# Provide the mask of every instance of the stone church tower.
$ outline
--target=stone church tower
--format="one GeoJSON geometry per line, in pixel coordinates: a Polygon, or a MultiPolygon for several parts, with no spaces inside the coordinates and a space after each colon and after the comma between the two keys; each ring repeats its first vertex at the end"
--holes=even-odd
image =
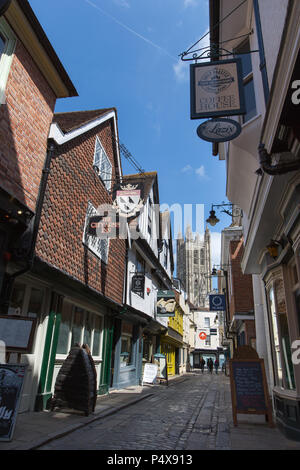
{"type": "Polygon", "coordinates": [[[205,229],[204,240],[200,240],[200,236],[197,232],[195,239],[193,235],[189,224],[186,229],[185,240],[183,239],[182,234],[178,234],[177,245],[177,272],[176,277],[180,279],[191,303],[198,307],[203,307],[208,306],[208,300],[207,295],[212,289],[212,281],[211,277],[207,277],[211,274],[211,257],[210,232],[208,228],[205,229]]]}

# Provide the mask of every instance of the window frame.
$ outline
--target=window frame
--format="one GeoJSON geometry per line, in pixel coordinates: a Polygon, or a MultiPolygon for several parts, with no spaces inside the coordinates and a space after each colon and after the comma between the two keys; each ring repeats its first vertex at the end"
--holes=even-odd
{"type": "Polygon", "coordinates": [[[101,142],[100,138],[96,135],[95,144],[94,154],[93,161],[93,167],[97,174],[97,175],[105,187],[107,191],[110,191],[112,186],[112,174],[113,166],[101,142]],[[104,170],[104,171],[101,169],[103,165],[103,161],[105,157],[106,161],[105,164],[109,163],[110,169],[109,173],[104,170]],[[99,154],[100,153],[99,160],[98,162],[98,158],[96,161],[96,155],[99,154]],[[105,174],[105,175],[102,173],[108,173],[109,177],[105,174]],[[99,145],[100,149],[98,151],[98,147],[99,145]]]}
{"type": "Polygon", "coordinates": [[[88,249],[99,259],[106,264],[108,264],[110,239],[101,239],[99,237],[99,241],[101,240],[101,242],[106,242],[105,259],[101,256],[101,252],[97,251],[94,247],[89,245],[89,240],[97,238],[92,235],[89,235],[85,232],[87,231],[87,227],[88,215],[90,216],[97,215],[97,211],[93,204],[89,201],[88,202],[88,206],[86,211],[84,228],[82,242],[84,246],[88,249]],[[89,209],[92,208],[91,212],[89,209]],[[88,241],[87,239],[88,236],[88,241]]]}
{"type": "MultiPolygon", "coordinates": [[[[242,76],[242,81],[244,90],[245,102],[245,108],[246,106],[246,97],[245,88],[251,81],[253,82],[254,94],[255,114],[247,119],[246,121],[246,117],[248,113],[247,107],[246,109],[246,113],[239,118],[242,125],[245,125],[253,119],[258,116],[257,102],[256,93],[255,95],[254,78],[252,60],[251,56],[251,52],[250,51],[249,53],[250,62],[251,66],[251,71],[246,74],[242,76]]],[[[234,48],[233,53],[234,58],[241,58],[241,55],[247,55],[244,53],[238,53],[237,51],[241,49],[242,49],[242,47],[248,43],[249,48],[249,52],[251,49],[251,47],[250,43],[249,38],[247,38],[240,43],[234,48]]],[[[243,67],[243,63],[242,61],[242,65],[243,67]]]]}
{"type": "Polygon", "coordinates": [[[65,301],[71,304],[72,311],[71,316],[71,321],[69,327],[68,339],[67,346],[67,353],[56,353],[56,360],[59,361],[63,360],[67,357],[70,350],[72,346],[72,330],[74,322],[74,319],[76,308],[83,310],[84,314],[81,328],[80,339],[80,344],[83,344],[85,329],[86,319],[88,315],[92,315],[92,320],[91,343],[89,346],[94,361],[103,362],[103,348],[104,318],[104,314],[101,313],[89,308],[87,308],[76,303],[70,299],[66,298],[65,301]],[[95,327],[96,317],[100,317],[101,319],[100,341],[99,346],[99,354],[94,356],[93,351],[93,346],[95,327]]]}
{"type": "Polygon", "coordinates": [[[17,40],[15,35],[6,21],[3,17],[0,17],[0,33],[2,37],[6,40],[5,46],[0,56],[0,105],[5,103],[5,91],[14,53],[17,40]]]}

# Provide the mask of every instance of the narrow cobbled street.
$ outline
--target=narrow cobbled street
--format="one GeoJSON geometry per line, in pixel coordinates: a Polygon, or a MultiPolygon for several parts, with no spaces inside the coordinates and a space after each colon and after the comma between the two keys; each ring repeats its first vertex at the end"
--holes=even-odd
{"type": "Polygon", "coordinates": [[[202,375],[198,373],[188,374],[166,386],[159,386],[149,387],[153,395],[111,416],[97,420],[90,424],[59,439],[54,440],[38,449],[51,450],[174,450],[208,450],[251,449],[300,449],[300,443],[285,439],[278,429],[268,427],[261,416],[239,416],[239,425],[235,428],[232,422],[231,400],[229,379],[222,374],[210,374],[206,372],[202,375]]]}

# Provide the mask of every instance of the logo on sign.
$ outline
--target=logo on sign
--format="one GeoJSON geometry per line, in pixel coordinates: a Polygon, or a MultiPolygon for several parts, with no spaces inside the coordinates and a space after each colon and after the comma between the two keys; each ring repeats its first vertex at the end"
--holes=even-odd
{"type": "Polygon", "coordinates": [[[199,337],[201,340],[205,340],[207,337],[206,333],[205,332],[201,332],[199,333],[199,337]]]}
{"type": "Polygon", "coordinates": [[[143,201],[141,191],[141,189],[138,189],[138,184],[133,184],[129,184],[125,185],[120,185],[120,189],[116,191],[116,196],[113,205],[113,207],[118,213],[127,217],[131,217],[136,216],[143,206],[143,201]]]}
{"type": "Polygon", "coordinates": [[[201,78],[198,82],[198,86],[199,86],[203,89],[208,92],[215,93],[217,94],[227,89],[234,81],[234,77],[226,70],[222,68],[217,67],[210,71],[204,73],[201,78]]]}
{"type": "Polygon", "coordinates": [[[233,120],[225,118],[219,118],[215,119],[209,120],[201,124],[197,129],[197,135],[204,140],[211,142],[224,142],[232,140],[240,134],[242,129],[240,124],[233,120]]]}
{"type": "Polygon", "coordinates": [[[210,310],[214,311],[218,311],[225,310],[225,296],[223,295],[211,295],[209,296],[210,306],[210,310]]]}

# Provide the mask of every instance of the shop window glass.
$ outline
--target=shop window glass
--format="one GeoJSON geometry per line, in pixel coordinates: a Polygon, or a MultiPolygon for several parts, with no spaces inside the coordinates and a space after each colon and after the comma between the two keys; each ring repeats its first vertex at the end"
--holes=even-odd
{"type": "Polygon", "coordinates": [[[94,332],[93,341],[92,355],[97,356],[101,355],[100,346],[101,346],[101,342],[102,322],[102,317],[98,316],[95,316],[94,332]]]}
{"type": "Polygon", "coordinates": [[[279,314],[278,316],[280,325],[281,339],[283,358],[285,366],[284,370],[285,372],[285,384],[288,389],[295,389],[295,382],[294,375],[293,366],[291,358],[291,352],[289,334],[287,319],[286,314],[279,314]]]}
{"type": "Polygon", "coordinates": [[[282,370],[280,352],[279,334],[277,320],[274,295],[274,290],[272,287],[269,292],[269,302],[271,318],[272,326],[273,337],[273,341],[275,353],[275,367],[277,374],[277,380],[276,378],[277,385],[283,386],[282,377],[282,370]]]}
{"type": "Polygon", "coordinates": [[[62,310],[60,327],[59,334],[57,349],[57,353],[60,354],[66,354],[68,353],[69,345],[69,341],[70,331],[72,319],[72,311],[73,307],[71,303],[64,301],[63,306],[63,310],[62,310]]]}
{"type": "Polygon", "coordinates": [[[43,291],[39,289],[33,288],[31,290],[29,303],[28,310],[28,316],[35,317],[41,316],[40,315],[42,310],[43,298],[43,291]]]}
{"type": "Polygon", "coordinates": [[[10,315],[20,315],[22,314],[24,298],[25,297],[26,285],[22,283],[19,283],[15,282],[13,289],[9,308],[8,313],[10,315]]]}
{"type": "Polygon", "coordinates": [[[75,306],[74,313],[72,329],[72,337],[71,346],[73,346],[76,344],[80,344],[83,342],[81,341],[82,335],[83,324],[84,314],[84,310],[80,308],[76,307],[75,306]]]}
{"type": "Polygon", "coordinates": [[[86,316],[84,324],[84,336],[83,343],[88,345],[90,348],[91,346],[92,326],[92,315],[90,312],[86,312],[86,316]]]}
{"type": "Polygon", "coordinates": [[[133,338],[133,325],[129,323],[123,321],[122,328],[121,343],[120,364],[121,367],[125,367],[131,365],[132,361],[133,338]]]}

